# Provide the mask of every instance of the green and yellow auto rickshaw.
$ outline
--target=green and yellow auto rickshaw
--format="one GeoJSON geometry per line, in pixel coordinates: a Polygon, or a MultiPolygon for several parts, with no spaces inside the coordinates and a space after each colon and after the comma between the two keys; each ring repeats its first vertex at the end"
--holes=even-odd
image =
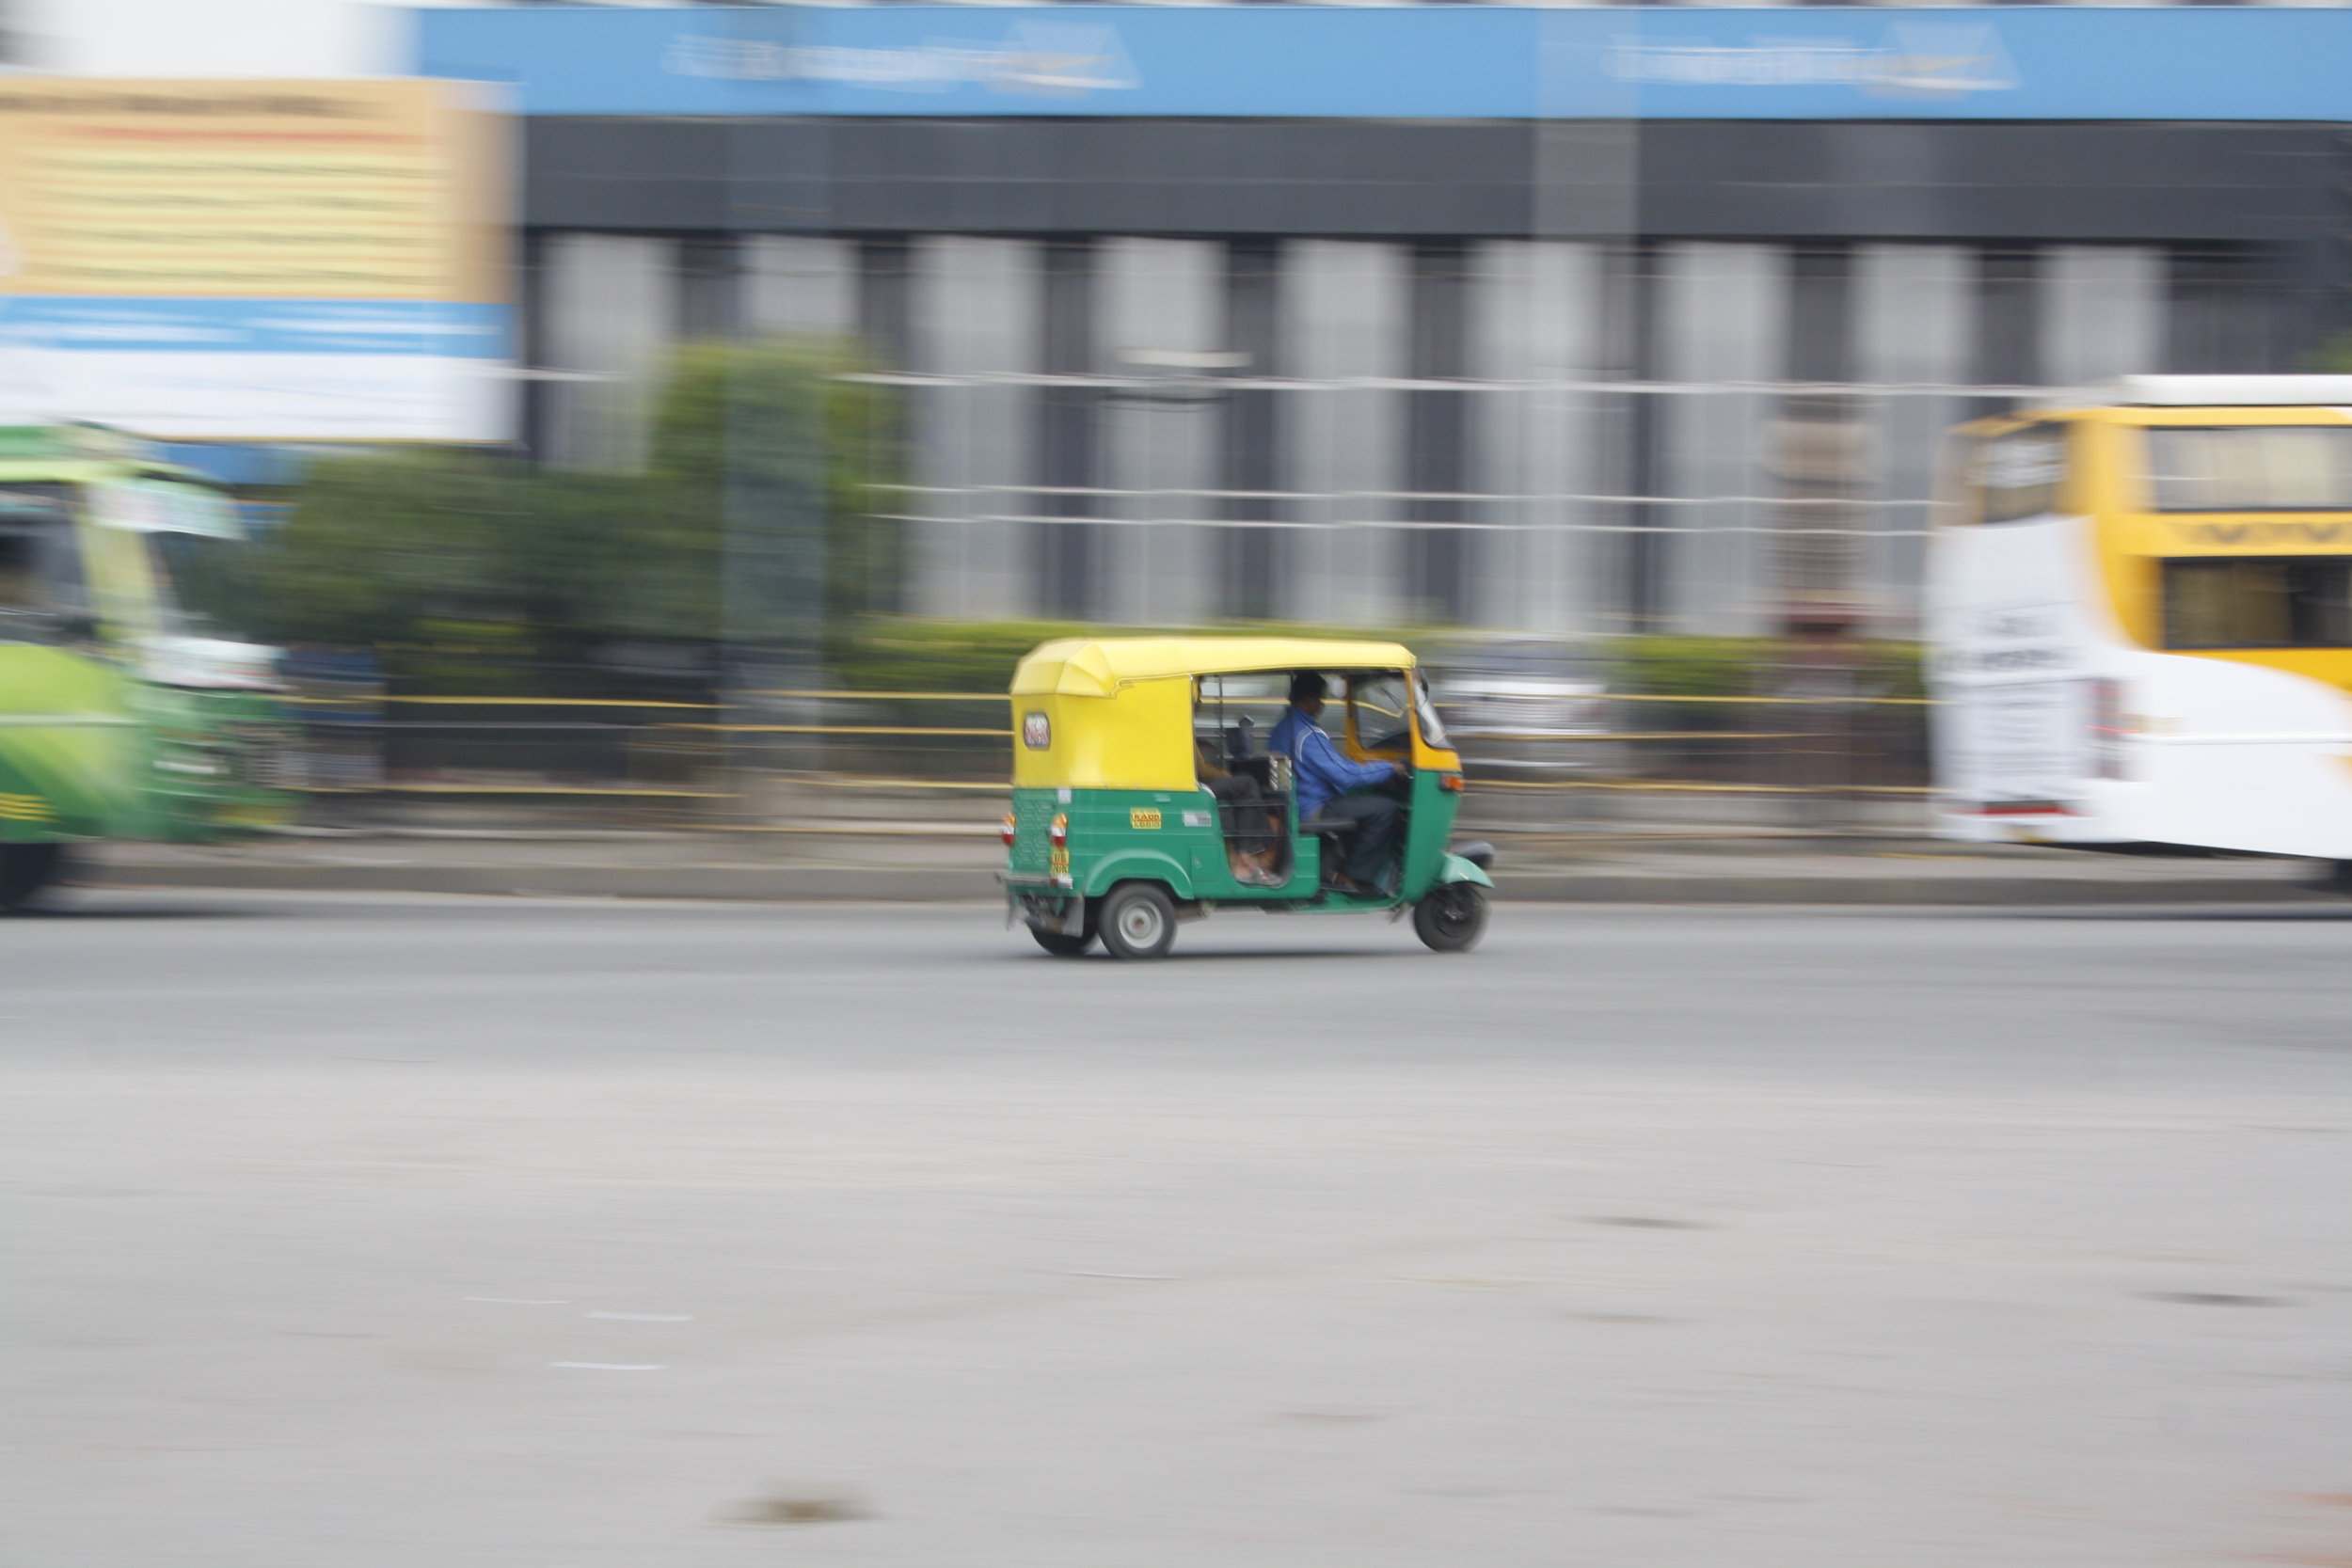
{"type": "Polygon", "coordinates": [[[1409,910],[1419,938],[1436,952],[1468,951],[1485,928],[1492,847],[1481,843],[1448,847],[1465,783],[1412,652],[1398,643],[1250,637],[1071,639],[1040,645],[1019,664],[1010,689],[1014,767],[1013,805],[1004,823],[1007,904],[1048,954],[1076,958],[1098,941],[1112,957],[1134,959],[1165,956],[1179,923],[1224,908],[1303,912],[1409,910]],[[1360,780],[1333,794],[1335,780],[1360,780]],[[1302,796],[1314,809],[1301,821],[1302,796]]]}

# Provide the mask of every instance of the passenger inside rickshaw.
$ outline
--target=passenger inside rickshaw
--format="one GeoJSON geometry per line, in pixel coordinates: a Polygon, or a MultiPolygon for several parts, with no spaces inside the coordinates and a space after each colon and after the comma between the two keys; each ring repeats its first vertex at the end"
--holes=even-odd
{"type": "Polygon", "coordinates": [[[1401,870],[1398,855],[1406,816],[1413,698],[1407,676],[1396,672],[1333,673],[1298,671],[1204,676],[1196,681],[1194,734],[1198,782],[1217,798],[1232,874],[1244,886],[1275,887],[1288,883],[1294,859],[1287,827],[1292,795],[1297,796],[1300,833],[1323,840],[1323,880],[1332,888],[1364,896],[1392,896],[1401,870]],[[1338,727],[1368,759],[1353,761],[1318,721],[1332,692],[1340,692],[1354,723],[1338,727]]]}
{"type": "Polygon", "coordinates": [[[1198,781],[1216,798],[1232,876],[1243,886],[1279,888],[1288,880],[1291,859],[1284,829],[1287,801],[1272,774],[1270,760],[1254,750],[1254,719],[1238,702],[1231,713],[1225,707],[1226,682],[1216,679],[1213,707],[1209,681],[1195,684],[1195,752],[1198,781]]]}

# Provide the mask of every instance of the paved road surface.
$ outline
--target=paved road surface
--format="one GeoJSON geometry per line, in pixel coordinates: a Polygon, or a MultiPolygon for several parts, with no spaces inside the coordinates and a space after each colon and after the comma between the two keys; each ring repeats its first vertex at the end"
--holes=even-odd
{"type": "Polygon", "coordinates": [[[10,1568],[1913,1568],[2345,1562],[2352,1494],[2352,923],[2331,909],[2182,916],[1507,908],[1481,953],[1438,959],[1384,923],[1229,917],[1184,931],[1178,958],[1152,968],[1045,959],[985,911],[88,893],[73,915],[0,923],[0,1562],[10,1568]]]}

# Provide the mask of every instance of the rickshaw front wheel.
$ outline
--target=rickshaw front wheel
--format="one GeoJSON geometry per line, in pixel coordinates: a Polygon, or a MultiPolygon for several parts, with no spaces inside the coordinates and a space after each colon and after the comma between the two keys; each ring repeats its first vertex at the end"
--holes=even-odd
{"type": "Polygon", "coordinates": [[[1106,952],[1120,959],[1146,959],[1163,957],[1172,945],[1176,926],[1174,905],[1166,892],[1154,883],[1136,882],[1120,885],[1104,902],[1097,927],[1106,952]]]}
{"type": "Polygon", "coordinates": [[[1473,947],[1482,937],[1486,918],[1487,902],[1484,889],[1473,883],[1462,882],[1438,886],[1413,908],[1413,925],[1417,935],[1430,950],[1442,953],[1464,952],[1473,947]]]}

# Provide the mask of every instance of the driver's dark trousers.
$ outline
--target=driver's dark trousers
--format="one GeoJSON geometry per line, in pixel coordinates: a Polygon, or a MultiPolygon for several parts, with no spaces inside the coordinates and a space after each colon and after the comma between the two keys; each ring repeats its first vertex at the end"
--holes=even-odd
{"type": "Polygon", "coordinates": [[[1340,861],[1340,869],[1352,880],[1368,888],[1385,888],[1391,883],[1391,862],[1401,821],[1402,808],[1396,800],[1381,795],[1351,793],[1327,801],[1313,819],[1326,822],[1352,820],[1360,824],[1354,832],[1336,841],[1334,847],[1340,861]]]}

